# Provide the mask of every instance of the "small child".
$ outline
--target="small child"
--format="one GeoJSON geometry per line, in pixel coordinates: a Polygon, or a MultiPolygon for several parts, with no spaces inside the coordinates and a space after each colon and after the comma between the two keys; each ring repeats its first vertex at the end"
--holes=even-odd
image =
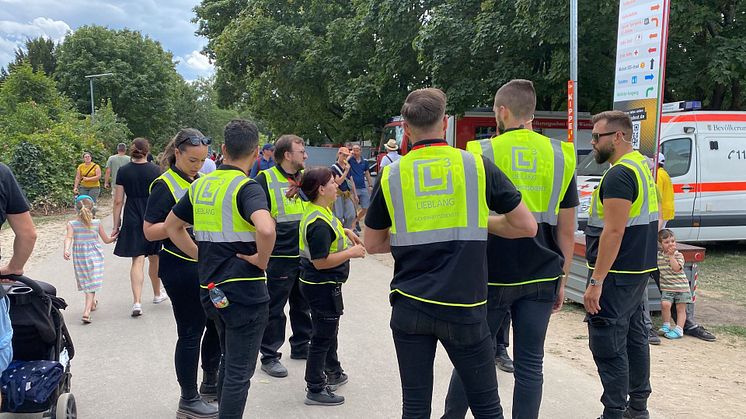
{"type": "Polygon", "coordinates": [[[90,312],[96,310],[97,301],[94,294],[101,288],[103,281],[103,274],[104,256],[101,245],[98,240],[97,235],[107,244],[114,242],[117,234],[110,237],[105,231],[99,219],[93,219],[93,213],[94,203],[91,197],[87,195],[79,195],[74,202],[78,211],[77,219],[68,222],[64,246],[64,259],[69,260],[72,255],[75,274],[78,290],[85,292],[85,308],[81,319],[84,324],[91,323],[90,312]]]}
{"type": "Polygon", "coordinates": [[[658,331],[669,339],[678,339],[683,337],[683,329],[686,319],[686,304],[692,302],[692,296],[689,286],[689,282],[683,269],[685,261],[683,256],[676,248],[676,241],[671,229],[662,229],[658,234],[659,248],[657,258],[658,267],[660,272],[661,310],[664,323],[658,331]],[[677,322],[673,329],[670,324],[672,303],[676,305],[677,322]]]}

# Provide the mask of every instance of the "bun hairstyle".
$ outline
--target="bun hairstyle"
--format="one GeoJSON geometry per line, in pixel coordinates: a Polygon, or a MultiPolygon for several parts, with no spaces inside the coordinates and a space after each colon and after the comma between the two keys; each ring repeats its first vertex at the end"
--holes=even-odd
{"type": "Polygon", "coordinates": [[[316,167],[305,171],[301,179],[299,187],[292,184],[286,195],[288,198],[299,197],[304,200],[312,202],[316,200],[318,196],[320,187],[327,184],[332,177],[332,173],[330,169],[326,167],[316,167]]]}
{"type": "Polygon", "coordinates": [[[147,139],[142,137],[138,137],[133,140],[130,149],[130,154],[132,159],[138,159],[145,158],[148,154],[150,150],[150,145],[147,139]]]}
{"type": "Polygon", "coordinates": [[[176,163],[176,159],[175,152],[177,143],[182,143],[178,146],[179,152],[184,152],[187,147],[194,147],[192,144],[185,140],[185,138],[196,137],[205,137],[199,130],[191,128],[186,128],[180,130],[169,142],[166,146],[159,160],[160,165],[163,170],[167,170],[176,163]]]}
{"type": "Polygon", "coordinates": [[[82,199],[77,200],[75,205],[78,212],[78,220],[83,223],[86,227],[90,227],[92,223],[93,217],[93,207],[94,205],[92,199],[87,197],[82,199]]]}

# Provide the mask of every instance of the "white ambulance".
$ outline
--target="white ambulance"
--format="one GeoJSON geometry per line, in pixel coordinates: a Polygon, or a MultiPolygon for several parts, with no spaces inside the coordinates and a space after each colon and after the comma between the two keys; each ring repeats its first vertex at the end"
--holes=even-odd
{"type": "MultiPolygon", "coordinates": [[[[746,112],[708,111],[697,110],[700,102],[689,101],[665,104],[661,122],[660,151],[665,155],[665,168],[672,180],[675,196],[675,218],[666,225],[673,230],[678,240],[690,242],[746,240],[746,112]]],[[[597,165],[591,153],[578,164],[577,179],[581,203],[579,210],[579,228],[584,228],[591,195],[609,164],[597,165]]]]}

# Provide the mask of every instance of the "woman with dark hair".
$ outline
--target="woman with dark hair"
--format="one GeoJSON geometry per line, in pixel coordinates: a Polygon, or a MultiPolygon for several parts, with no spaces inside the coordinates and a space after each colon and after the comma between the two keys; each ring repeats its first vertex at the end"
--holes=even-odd
{"type": "Polygon", "coordinates": [[[142,315],[141,296],[144,279],[144,258],[148,257],[149,265],[148,272],[154,292],[153,304],[158,304],[168,298],[161,289],[158,273],[158,250],[160,246],[160,242],[149,242],[144,235],[142,225],[149,194],[149,186],[160,174],[160,170],[156,165],[147,162],[146,157],[149,153],[150,147],[148,140],[144,138],[135,138],[132,143],[130,149],[131,162],[121,167],[117,174],[116,185],[114,192],[113,227],[112,235],[119,232],[117,243],[114,250],[114,254],[121,257],[132,257],[130,276],[133,298],[132,316],[136,317],[142,315]],[[124,215],[122,220],[121,215],[124,204],[124,215]]]}
{"type": "Polygon", "coordinates": [[[309,202],[306,206],[300,225],[301,284],[300,291],[310,306],[313,329],[305,373],[307,388],[305,404],[312,405],[339,405],[344,403],[344,397],[333,394],[337,387],[346,383],[348,378],[341,367],[337,355],[337,336],[340,317],[343,313],[341,286],[347,279],[349,274],[349,260],[353,258],[361,258],[365,256],[365,250],[359,237],[348,229],[344,229],[341,223],[331,212],[330,207],[337,197],[337,185],[329,168],[321,167],[308,170],[303,176],[300,186],[300,195],[309,202]]]}
{"type": "Polygon", "coordinates": [[[161,162],[166,171],[150,185],[150,193],[144,218],[143,230],[146,238],[152,241],[163,241],[159,257],[159,275],[171,300],[174,317],[176,322],[178,339],[176,344],[174,360],[177,379],[181,388],[181,394],[176,417],[189,417],[208,418],[217,417],[218,409],[207,402],[217,399],[217,377],[221,352],[215,322],[207,319],[201,303],[197,261],[180,251],[168,237],[164,224],[165,219],[177,201],[187,194],[189,186],[199,175],[199,171],[206,160],[211,140],[195,129],[181,129],[165,148],[161,162]],[[203,381],[198,394],[197,379],[201,340],[203,381]]]}

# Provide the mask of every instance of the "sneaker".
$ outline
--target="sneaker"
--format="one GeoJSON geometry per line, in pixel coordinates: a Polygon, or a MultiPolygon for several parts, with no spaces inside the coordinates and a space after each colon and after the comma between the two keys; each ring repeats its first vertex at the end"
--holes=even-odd
{"type": "Polygon", "coordinates": [[[683,337],[683,332],[679,330],[681,329],[675,328],[677,329],[672,329],[667,333],[663,336],[669,339],[679,339],[683,337]]]}
{"type": "Polygon", "coordinates": [[[656,332],[651,329],[648,334],[649,344],[652,345],[660,345],[661,341],[659,337],[656,332]]]}
{"type": "Polygon", "coordinates": [[[208,383],[203,381],[199,388],[199,394],[206,402],[210,403],[218,401],[217,394],[217,383],[208,383]]]}
{"type": "Polygon", "coordinates": [[[218,407],[217,407],[206,402],[198,396],[188,400],[181,398],[180,399],[176,415],[176,419],[211,419],[218,418],[218,407]]]}
{"type": "Polygon", "coordinates": [[[332,391],[336,391],[340,387],[348,382],[348,375],[343,372],[338,374],[327,374],[327,384],[328,388],[332,391]]]}
{"type": "Polygon", "coordinates": [[[261,368],[264,372],[273,377],[278,378],[288,377],[288,370],[281,363],[278,359],[272,359],[266,363],[262,363],[261,368]]]}
{"type": "Polygon", "coordinates": [[[647,409],[643,410],[637,410],[633,408],[628,406],[623,414],[623,418],[628,419],[649,419],[650,417],[649,411],[647,409]]]}
{"type": "Polygon", "coordinates": [[[343,404],[345,400],[343,396],[335,395],[327,385],[321,392],[312,392],[307,389],[306,396],[304,403],[307,405],[334,406],[343,404]]]}
{"type": "Polygon", "coordinates": [[[162,302],[167,300],[169,298],[165,291],[166,290],[161,289],[160,295],[156,296],[154,296],[153,300],[153,304],[158,304],[162,302]]]}
{"type": "Polygon", "coordinates": [[[141,304],[137,303],[135,304],[133,304],[131,316],[133,317],[137,317],[141,315],[142,315],[142,311],[141,304]]]}
{"type": "Polygon", "coordinates": [[[690,329],[685,330],[683,334],[691,336],[710,342],[716,341],[716,336],[701,326],[697,326],[690,329]]]}
{"type": "Polygon", "coordinates": [[[664,325],[660,326],[662,327],[658,330],[658,333],[662,336],[666,334],[671,330],[670,326],[664,325]]]}
{"type": "Polygon", "coordinates": [[[499,369],[505,372],[510,373],[514,373],[514,366],[513,362],[508,353],[505,347],[506,346],[498,345],[497,350],[497,355],[495,359],[496,364],[499,369]]]}

